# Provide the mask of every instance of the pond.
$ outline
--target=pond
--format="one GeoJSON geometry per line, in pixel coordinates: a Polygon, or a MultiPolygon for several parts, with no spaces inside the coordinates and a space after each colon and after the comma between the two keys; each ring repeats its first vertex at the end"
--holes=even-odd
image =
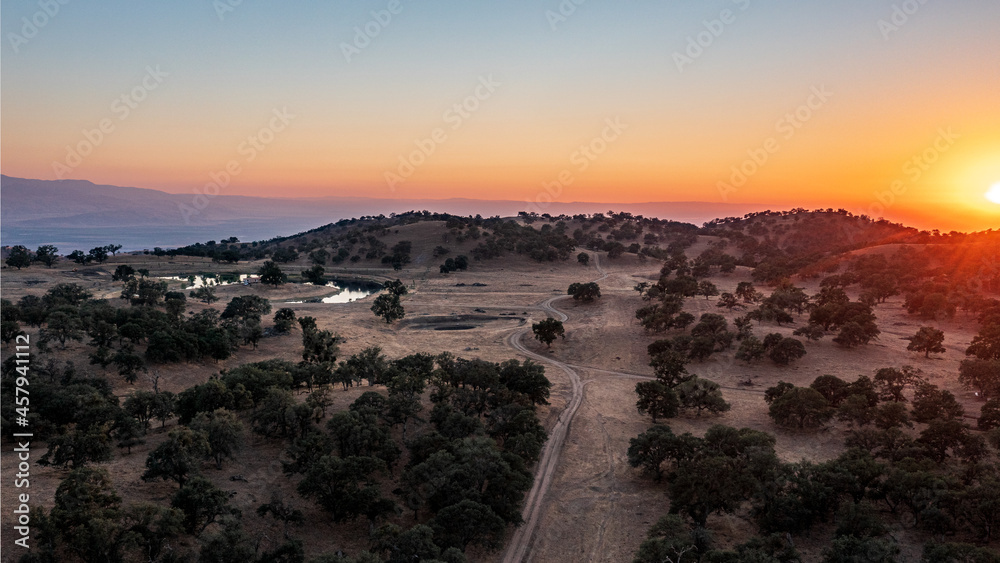
{"type": "MultiPolygon", "coordinates": [[[[329,304],[348,303],[362,299],[376,293],[382,289],[382,285],[372,282],[347,281],[339,280],[327,282],[326,286],[340,290],[336,293],[325,297],[303,300],[287,301],[287,303],[325,303],[329,304]]],[[[302,285],[313,285],[307,282],[302,285]]]]}
{"type": "MultiPolygon", "coordinates": [[[[330,304],[347,303],[362,299],[380,291],[383,287],[380,283],[369,281],[347,280],[335,280],[326,282],[325,287],[339,290],[335,293],[324,297],[319,297],[302,300],[290,300],[285,303],[325,303],[330,304]]],[[[255,282],[258,280],[257,276],[245,274],[223,274],[218,276],[208,275],[172,276],[158,277],[157,279],[172,281],[186,281],[187,285],[182,289],[191,290],[203,287],[213,287],[240,284],[245,284],[248,279],[255,282]]],[[[300,284],[310,286],[315,284],[309,282],[300,284]]]]}
{"type": "Polygon", "coordinates": [[[156,279],[186,281],[189,283],[182,289],[187,290],[196,289],[202,287],[210,287],[230,285],[241,283],[252,276],[245,274],[236,275],[230,274],[228,275],[224,274],[220,276],[191,275],[186,277],[180,276],[173,276],[159,277],[156,279]]]}

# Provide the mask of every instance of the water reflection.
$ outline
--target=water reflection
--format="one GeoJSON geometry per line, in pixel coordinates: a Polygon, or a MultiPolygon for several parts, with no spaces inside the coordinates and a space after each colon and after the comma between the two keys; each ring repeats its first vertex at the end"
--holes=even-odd
{"type": "MultiPolygon", "coordinates": [[[[338,290],[335,294],[320,298],[312,298],[305,300],[290,300],[285,303],[303,303],[308,302],[333,304],[353,302],[369,296],[381,290],[381,285],[373,282],[331,281],[326,283],[325,287],[338,290]]],[[[185,276],[163,276],[156,279],[188,282],[183,290],[191,290],[203,287],[213,287],[240,284],[247,285],[259,283],[259,277],[247,274],[242,274],[238,276],[232,274],[215,276],[195,275],[185,276]]],[[[313,283],[306,282],[301,285],[314,285],[313,283]]]]}
{"type": "MultiPolygon", "coordinates": [[[[356,283],[340,283],[331,281],[326,284],[326,287],[335,288],[341,290],[335,294],[321,298],[305,300],[287,301],[287,303],[303,303],[307,302],[332,304],[347,303],[359,300],[378,292],[381,287],[376,285],[356,283]]],[[[302,285],[313,285],[308,282],[302,285]]]]}
{"type": "Polygon", "coordinates": [[[171,276],[159,277],[156,279],[183,281],[189,282],[183,289],[188,290],[197,289],[203,287],[211,287],[238,284],[242,284],[246,285],[246,281],[251,278],[257,279],[253,276],[246,274],[242,274],[238,276],[234,275],[210,276],[199,275],[181,276],[171,276]]]}
{"type": "Polygon", "coordinates": [[[340,292],[332,296],[326,297],[321,300],[324,303],[347,303],[361,299],[373,294],[375,292],[362,289],[341,288],[340,292]]]}

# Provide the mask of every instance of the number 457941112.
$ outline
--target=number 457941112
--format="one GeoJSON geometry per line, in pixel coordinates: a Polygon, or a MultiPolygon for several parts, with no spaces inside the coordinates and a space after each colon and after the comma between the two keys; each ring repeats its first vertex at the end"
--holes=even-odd
{"type": "Polygon", "coordinates": [[[27,426],[28,422],[27,420],[29,411],[29,393],[27,388],[29,384],[28,374],[30,361],[30,336],[22,334],[17,336],[15,341],[16,345],[16,371],[19,375],[16,379],[15,400],[17,406],[16,410],[18,417],[16,421],[19,426],[27,426]]]}

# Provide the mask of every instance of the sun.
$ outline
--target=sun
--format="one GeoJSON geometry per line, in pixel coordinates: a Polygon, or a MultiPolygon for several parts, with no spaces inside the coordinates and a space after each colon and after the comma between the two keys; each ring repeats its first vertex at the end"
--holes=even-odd
{"type": "Polygon", "coordinates": [[[996,204],[1000,204],[1000,181],[991,187],[985,194],[986,199],[996,204]]]}

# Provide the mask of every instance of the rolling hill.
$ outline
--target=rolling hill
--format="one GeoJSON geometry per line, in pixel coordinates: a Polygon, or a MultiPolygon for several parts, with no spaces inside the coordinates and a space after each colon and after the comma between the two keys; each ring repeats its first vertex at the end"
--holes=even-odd
{"type": "MultiPolygon", "coordinates": [[[[235,236],[241,240],[261,240],[298,233],[345,218],[399,213],[415,209],[423,209],[460,215],[511,216],[529,207],[527,202],[503,200],[449,199],[442,200],[386,199],[355,197],[296,198],[270,198],[224,195],[198,200],[194,194],[176,194],[152,189],[99,185],[83,180],[52,181],[18,178],[0,175],[0,237],[5,245],[21,244],[32,247],[42,244],[54,244],[62,250],[86,249],[113,241],[125,246],[126,250],[182,246],[197,241],[235,236]]],[[[603,212],[610,208],[701,224],[716,217],[745,213],[761,207],[754,205],[694,202],[666,202],[618,204],[577,202],[548,204],[544,211],[554,214],[569,214],[603,212]]]]}

